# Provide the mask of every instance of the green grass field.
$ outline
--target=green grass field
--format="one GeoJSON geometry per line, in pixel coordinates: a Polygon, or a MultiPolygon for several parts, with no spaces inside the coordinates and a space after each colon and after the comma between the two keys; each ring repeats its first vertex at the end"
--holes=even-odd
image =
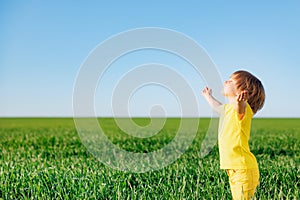
{"type": "MultiPolygon", "coordinates": [[[[1,118],[0,123],[0,199],[231,199],[228,181],[226,173],[219,169],[219,162],[217,145],[208,156],[202,158],[199,153],[202,141],[210,119],[200,119],[200,127],[193,143],[190,147],[180,158],[170,165],[160,170],[143,173],[129,173],[112,169],[101,163],[89,153],[81,141],[74,126],[73,119],[69,118],[1,118]]],[[[299,185],[300,175],[299,165],[300,153],[300,119],[253,119],[250,145],[252,152],[256,155],[259,165],[261,178],[259,187],[257,188],[256,199],[299,199],[300,195],[299,185]]],[[[157,136],[145,139],[138,139],[127,136],[119,130],[112,119],[100,119],[100,123],[107,130],[109,139],[122,148],[132,151],[151,151],[161,148],[173,138],[173,134],[178,126],[179,119],[168,119],[165,127],[157,136]]],[[[150,119],[136,119],[136,123],[147,124],[150,119]]]]}

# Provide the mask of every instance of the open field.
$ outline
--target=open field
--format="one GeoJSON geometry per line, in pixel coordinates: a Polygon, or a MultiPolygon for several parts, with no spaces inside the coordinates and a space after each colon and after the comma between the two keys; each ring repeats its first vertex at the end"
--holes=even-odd
{"type": "MultiPolygon", "coordinates": [[[[218,149],[216,145],[208,156],[201,158],[199,153],[202,141],[210,119],[200,119],[200,127],[193,143],[183,156],[170,165],[160,170],[143,173],[129,173],[112,169],[101,163],[89,153],[81,142],[73,123],[73,118],[1,118],[0,123],[0,199],[230,199],[230,191],[226,173],[219,169],[218,149]]],[[[300,175],[300,119],[254,119],[250,144],[251,150],[256,156],[259,163],[261,179],[256,195],[256,199],[299,199],[300,195],[299,185],[300,175]]],[[[168,118],[165,128],[155,137],[144,139],[136,139],[128,136],[121,132],[111,118],[100,119],[100,123],[108,133],[107,137],[120,147],[131,151],[153,151],[162,147],[171,141],[178,126],[179,119],[168,118]]],[[[135,119],[138,124],[147,124],[150,119],[135,119]]]]}

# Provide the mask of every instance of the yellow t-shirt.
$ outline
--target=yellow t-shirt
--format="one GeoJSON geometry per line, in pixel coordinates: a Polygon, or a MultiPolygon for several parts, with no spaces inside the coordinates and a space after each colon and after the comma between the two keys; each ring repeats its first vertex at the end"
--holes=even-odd
{"type": "Polygon", "coordinates": [[[245,169],[258,168],[257,162],[255,157],[250,151],[248,141],[250,137],[250,131],[253,112],[249,104],[247,103],[245,114],[242,120],[239,120],[237,113],[232,104],[226,104],[221,106],[221,113],[219,125],[219,134],[218,138],[220,158],[220,169],[245,169]]]}

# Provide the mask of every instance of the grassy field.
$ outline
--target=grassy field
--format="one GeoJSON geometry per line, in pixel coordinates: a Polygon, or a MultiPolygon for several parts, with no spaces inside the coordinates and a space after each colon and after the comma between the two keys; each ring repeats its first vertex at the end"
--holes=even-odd
{"type": "MultiPolygon", "coordinates": [[[[143,173],[129,173],[112,169],[101,163],[89,153],[81,141],[74,126],[73,119],[69,118],[25,118],[21,119],[15,118],[1,118],[0,123],[0,199],[7,199],[231,199],[227,176],[225,172],[219,168],[218,150],[216,146],[207,157],[202,158],[199,153],[202,141],[210,119],[200,119],[200,127],[193,143],[183,156],[170,165],[160,170],[143,173]]],[[[300,152],[300,119],[254,119],[250,145],[252,151],[257,157],[261,174],[260,185],[257,189],[256,199],[299,199],[300,195],[299,185],[300,175],[299,166],[300,152]]],[[[142,151],[159,149],[172,140],[174,131],[178,126],[179,119],[168,119],[165,127],[158,136],[145,139],[137,139],[127,136],[119,130],[112,119],[100,119],[100,123],[108,133],[108,138],[122,148],[132,151],[142,151]]],[[[136,123],[147,124],[150,119],[136,119],[136,123]]]]}

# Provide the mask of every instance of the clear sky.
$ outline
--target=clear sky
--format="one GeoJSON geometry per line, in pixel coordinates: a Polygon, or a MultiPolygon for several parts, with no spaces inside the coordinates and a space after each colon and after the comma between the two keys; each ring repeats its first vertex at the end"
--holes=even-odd
{"type": "MultiPolygon", "coordinates": [[[[299,1],[254,1],[248,2],[230,1],[154,1],[1,1],[0,6],[0,116],[72,116],[72,95],[74,85],[80,66],[92,50],[100,43],[112,36],[130,29],[148,27],[158,27],[170,29],[180,32],[192,38],[204,48],[216,65],[223,79],[227,79],[234,70],[247,69],[261,79],[265,87],[267,97],[263,110],[258,113],[257,117],[300,117],[300,78],[300,5],[299,1]]],[[[170,113],[176,115],[177,110],[175,97],[161,87],[147,87],[133,95],[130,105],[133,113],[141,116],[145,111],[145,103],[149,95],[158,97],[152,103],[166,103],[170,113]]],[[[180,70],[178,58],[162,53],[143,51],[123,59],[123,64],[116,64],[111,70],[111,76],[122,73],[121,65],[133,65],[160,61],[180,70]]],[[[197,99],[202,116],[207,116],[211,114],[206,103],[201,96],[201,92],[205,84],[201,78],[190,74],[191,70],[186,67],[180,73],[185,74],[193,88],[197,91],[197,99]]],[[[111,92],[113,80],[108,72],[100,95],[96,95],[96,107],[98,115],[109,115],[109,100],[105,101],[97,100],[111,92]]]]}

